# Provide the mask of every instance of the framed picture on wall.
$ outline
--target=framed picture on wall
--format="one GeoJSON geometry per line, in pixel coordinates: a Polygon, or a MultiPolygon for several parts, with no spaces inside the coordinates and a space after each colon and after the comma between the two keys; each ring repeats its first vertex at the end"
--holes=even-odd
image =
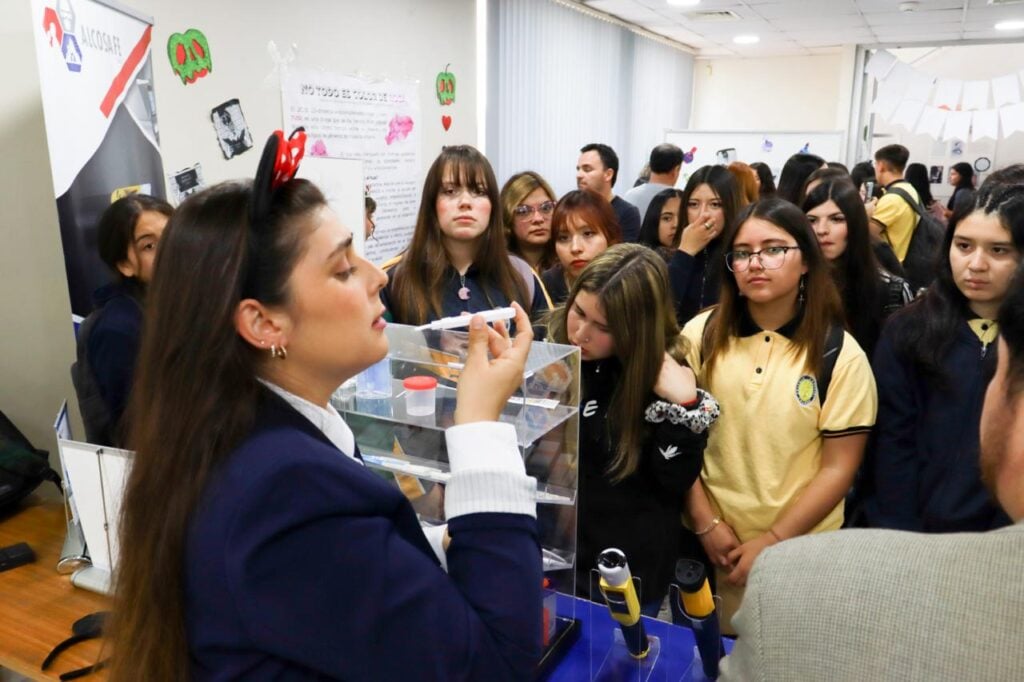
{"type": "Polygon", "coordinates": [[[944,175],[944,166],[940,165],[931,165],[929,172],[929,180],[930,184],[942,184],[944,175]]]}

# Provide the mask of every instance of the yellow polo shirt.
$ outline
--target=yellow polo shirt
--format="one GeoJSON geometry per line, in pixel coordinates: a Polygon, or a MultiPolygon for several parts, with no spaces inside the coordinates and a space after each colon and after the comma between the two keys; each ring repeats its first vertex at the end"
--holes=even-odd
{"type": "MultiPolygon", "coordinates": [[[[912,235],[919,219],[917,214],[902,197],[887,192],[880,198],[871,218],[885,226],[884,237],[890,245],[901,263],[905,259],[912,235]]],[[[911,184],[905,181],[898,181],[895,185],[906,192],[919,203],[921,198],[911,184]]]]}
{"type": "MultiPolygon", "coordinates": [[[[740,333],[717,363],[711,382],[707,381],[699,349],[710,310],[693,318],[681,332],[690,342],[687,360],[697,373],[698,385],[713,394],[721,405],[721,416],[710,430],[701,479],[717,515],[732,527],[741,543],[767,532],[780,514],[798,498],[802,490],[820,470],[824,438],[869,432],[875,421],[877,409],[876,385],[868,360],[855,339],[847,332],[830,381],[825,405],[820,405],[816,379],[805,370],[805,352],[796,353],[790,338],[796,329],[796,320],[775,331],[762,331],[746,315],[740,333]]],[[[727,619],[738,605],[743,591],[724,582],[724,574],[719,573],[717,586],[727,619]]],[[[843,501],[809,532],[840,529],[843,519],[843,501]]]]}

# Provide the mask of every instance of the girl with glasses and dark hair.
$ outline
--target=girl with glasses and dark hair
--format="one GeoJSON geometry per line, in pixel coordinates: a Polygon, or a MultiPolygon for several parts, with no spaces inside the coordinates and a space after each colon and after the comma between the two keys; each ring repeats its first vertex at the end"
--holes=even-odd
{"type": "Polygon", "coordinates": [[[549,334],[554,341],[579,346],[581,353],[581,387],[580,454],[577,535],[577,588],[583,596],[592,595],[590,575],[599,552],[612,546],[624,550],[633,574],[642,578],[640,599],[644,615],[657,615],[673,573],[681,529],[679,524],[685,493],[699,475],[708,427],[717,415],[717,404],[708,394],[697,390],[693,371],[684,363],[685,344],[676,324],[664,262],[648,248],[633,243],[610,247],[591,262],[574,282],[565,305],[550,316],[549,334]]]}
{"type": "Polygon", "coordinates": [[[810,191],[802,206],[825,257],[831,266],[830,272],[841,297],[844,317],[847,327],[870,359],[885,319],[891,314],[908,303],[913,297],[909,284],[903,279],[882,268],[876,260],[868,224],[868,217],[858,190],[848,179],[842,178],[818,184],[810,191]]]}
{"type": "Polygon", "coordinates": [[[682,325],[700,310],[717,301],[721,271],[721,235],[732,223],[739,211],[740,201],[740,189],[733,175],[723,166],[702,166],[689,178],[683,191],[682,204],[686,213],[677,249],[669,263],[669,275],[677,307],[677,318],[682,325]]]}
{"type": "Polygon", "coordinates": [[[132,194],[115,201],[102,213],[97,230],[99,255],[112,274],[114,280],[94,293],[95,310],[79,327],[77,357],[72,373],[89,442],[104,445],[121,445],[126,425],[122,423],[133,381],[140,342],[146,292],[152,279],[158,246],[173,207],[163,199],[141,194],[132,194]]]}
{"type": "Polygon", "coordinates": [[[549,184],[537,172],[525,171],[511,176],[503,187],[500,196],[503,223],[506,233],[509,252],[525,260],[536,273],[542,273],[557,263],[551,238],[552,215],[556,204],[555,195],[549,184]]]}
{"type": "Polygon", "coordinates": [[[383,266],[390,279],[381,295],[394,323],[419,325],[444,317],[508,306],[517,301],[535,320],[550,308],[545,291],[529,265],[519,257],[508,253],[501,215],[497,184],[491,165],[481,153],[472,146],[446,146],[431,166],[426,176],[416,225],[410,245],[402,254],[383,266]]]}
{"type": "Polygon", "coordinates": [[[340,222],[314,184],[293,177],[294,167],[274,165],[305,142],[292,136],[283,155],[271,136],[254,183],[222,183],[186,199],[170,222],[160,253],[133,396],[130,446],[136,450],[122,506],[121,543],[111,635],[113,642],[111,681],[256,679],[437,680],[530,679],[539,660],[542,574],[535,516],[536,481],[526,475],[512,426],[495,422],[521,379],[532,334],[525,312],[517,307],[517,335],[513,341],[500,323],[490,330],[479,316],[470,324],[468,356],[458,384],[456,424],[445,432],[452,473],[445,492],[449,539],[426,536],[410,503],[398,488],[365,467],[349,427],[328,401],[337,386],[387,355],[388,343],[379,295],[387,276],[353,249],[352,229],[340,222]]]}
{"type": "Polygon", "coordinates": [[[770,199],[751,205],[725,233],[727,276],[723,278],[718,306],[695,317],[682,331],[690,343],[688,361],[697,373],[698,383],[720,401],[723,412],[710,436],[700,479],[690,490],[687,507],[691,523],[716,571],[718,593],[723,596],[724,626],[728,630],[753,561],[765,547],[802,534],[839,529],[843,520],[843,499],[851,485],[876,414],[875,386],[868,360],[853,336],[843,330],[842,308],[827,264],[803,212],[786,200],[770,199]]]}
{"type": "Polygon", "coordinates": [[[609,247],[622,241],[621,229],[613,208],[600,194],[587,190],[574,190],[565,194],[557,203],[552,217],[551,245],[559,261],[542,275],[543,283],[555,306],[564,302],[577,277],[588,264],[609,247]]]}
{"type": "Polygon", "coordinates": [[[678,246],[681,233],[681,221],[683,213],[683,191],[674,188],[664,190],[655,195],[650,202],[641,227],[638,242],[656,251],[665,261],[669,262],[678,246]]]}
{"type": "Polygon", "coordinates": [[[981,481],[978,466],[978,426],[985,390],[995,364],[998,309],[1008,293],[1012,277],[1024,254],[1024,186],[991,184],[978,191],[973,207],[957,209],[946,234],[934,282],[922,296],[890,319],[881,336],[874,358],[879,385],[880,402],[873,461],[874,496],[865,504],[869,525],[927,532],[983,531],[1009,524],[1009,520],[991,498],[981,481]]]}

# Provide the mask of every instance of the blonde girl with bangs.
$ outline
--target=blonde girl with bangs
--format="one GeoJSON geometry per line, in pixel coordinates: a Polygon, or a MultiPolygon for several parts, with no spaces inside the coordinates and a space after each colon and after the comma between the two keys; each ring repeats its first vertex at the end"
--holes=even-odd
{"type": "Polygon", "coordinates": [[[728,632],[754,559],[768,546],[799,535],[839,529],[843,521],[843,499],[851,485],[876,415],[877,395],[869,362],[854,337],[843,329],[843,310],[826,261],[804,212],[785,200],[772,198],[750,205],[722,235],[727,276],[723,277],[718,306],[691,319],[682,332],[690,343],[687,359],[697,372],[700,385],[719,397],[723,415],[711,435],[701,475],[690,492],[687,507],[690,520],[715,570],[718,593],[723,597],[723,629],[728,632]],[[836,357],[824,399],[819,384],[827,353],[836,357]],[[829,341],[841,338],[838,348],[829,341]]]}
{"type": "Polygon", "coordinates": [[[610,247],[587,265],[574,282],[565,305],[552,312],[548,326],[551,340],[579,346],[581,354],[580,478],[578,495],[577,590],[584,596],[590,595],[590,573],[601,550],[614,546],[625,552],[634,576],[640,576],[642,611],[655,616],[667,591],[677,553],[681,529],[679,521],[686,493],[701,471],[707,428],[717,415],[717,405],[710,395],[696,388],[695,376],[684,360],[686,341],[679,335],[665,265],[660,256],[642,245],[623,244],[610,247]]]}
{"type": "Polygon", "coordinates": [[[524,171],[511,176],[502,188],[500,195],[503,221],[509,252],[525,260],[535,273],[540,274],[558,262],[551,239],[552,217],[557,201],[553,190],[543,177],[533,171],[524,171]]]}
{"type": "Polygon", "coordinates": [[[526,262],[508,252],[501,216],[497,182],[491,165],[479,151],[468,145],[446,146],[429,169],[425,181],[415,229],[409,248],[384,266],[389,282],[380,295],[393,322],[418,325],[443,317],[476,312],[519,303],[533,319],[549,309],[543,286],[526,262]]]}

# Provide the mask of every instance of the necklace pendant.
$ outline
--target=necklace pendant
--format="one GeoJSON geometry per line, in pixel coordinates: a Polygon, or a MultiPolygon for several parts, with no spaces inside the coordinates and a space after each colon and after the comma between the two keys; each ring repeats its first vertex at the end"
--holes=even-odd
{"type": "Polygon", "coordinates": [[[470,290],[464,286],[459,289],[457,294],[459,298],[464,301],[469,300],[470,296],[470,290]]]}

